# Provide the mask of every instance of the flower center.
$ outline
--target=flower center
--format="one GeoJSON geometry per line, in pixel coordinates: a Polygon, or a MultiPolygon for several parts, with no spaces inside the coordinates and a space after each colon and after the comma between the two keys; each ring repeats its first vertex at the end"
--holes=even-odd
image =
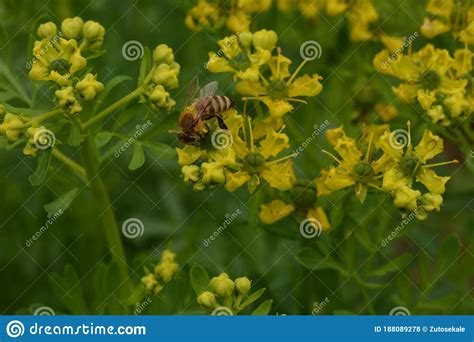
{"type": "Polygon", "coordinates": [[[272,82],[269,87],[270,91],[269,90],[269,94],[272,98],[281,99],[287,97],[288,89],[288,87],[284,80],[278,80],[272,82]]]}
{"type": "Polygon", "coordinates": [[[71,65],[70,64],[68,61],[62,58],[58,59],[56,59],[51,62],[50,67],[51,71],[55,71],[59,73],[60,75],[64,75],[68,73],[71,65]]]}
{"type": "Polygon", "coordinates": [[[406,156],[402,157],[399,164],[404,174],[409,175],[414,175],[418,167],[419,160],[417,157],[413,156],[406,156]]]}
{"type": "Polygon", "coordinates": [[[356,177],[359,182],[366,182],[370,180],[370,179],[374,174],[371,164],[365,161],[362,161],[358,163],[353,167],[353,171],[356,177]]]}
{"type": "Polygon", "coordinates": [[[264,158],[260,153],[256,152],[251,152],[244,157],[244,165],[251,170],[254,171],[260,167],[265,163],[265,159],[264,158]]]}
{"type": "Polygon", "coordinates": [[[425,70],[421,75],[419,80],[422,85],[425,89],[432,90],[438,88],[441,82],[441,78],[439,74],[434,70],[425,70]]]}
{"type": "Polygon", "coordinates": [[[315,186],[311,182],[307,181],[299,181],[293,187],[290,192],[294,204],[299,208],[307,209],[311,208],[315,205],[317,198],[317,190],[315,186]]]}
{"type": "Polygon", "coordinates": [[[249,58],[245,53],[241,52],[240,52],[231,60],[229,62],[233,69],[241,71],[244,71],[248,69],[251,65],[252,64],[249,58]]]}

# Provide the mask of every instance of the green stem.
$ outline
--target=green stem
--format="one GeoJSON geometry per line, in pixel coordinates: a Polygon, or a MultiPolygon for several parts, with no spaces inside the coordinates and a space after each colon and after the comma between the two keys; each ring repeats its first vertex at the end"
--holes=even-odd
{"type": "Polygon", "coordinates": [[[113,209],[106,187],[99,173],[99,162],[96,148],[92,136],[87,136],[81,150],[82,157],[88,180],[88,184],[96,199],[100,215],[100,219],[105,230],[105,234],[112,257],[113,261],[117,264],[120,274],[120,282],[119,287],[120,299],[124,299],[128,297],[132,288],[129,277],[128,267],[119,227],[113,209]]]}
{"type": "Polygon", "coordinates": [[[87,182],[86,177],[86,172],[84,168],[73,160],[71,159],[60,151],[59,149],[55,147],[52,151],[52,155],[56,158],[62,162],[67,166],[84,181],[87,182]]]}
{"type": "Polygon", "coordinates": [[[97,123],[101,121],[113,113],[118,109],[124,106],[129,102],[138,97],[144,92],[144,88],[139,87],[127,95],[111,105],[103,110],[95,116],[91,118],[82,125],[84,130],[89,128],[97,123]]]}
{"type": "Polygon", "coordinates": [[[24,127],[26,127],[30,126],[34,124],[38,124],[46,120],[59,115],[63,113],[63,110],[60,108],[58,108],[31,118],[31,120],[30,120],[24,124],[24,127]]]}

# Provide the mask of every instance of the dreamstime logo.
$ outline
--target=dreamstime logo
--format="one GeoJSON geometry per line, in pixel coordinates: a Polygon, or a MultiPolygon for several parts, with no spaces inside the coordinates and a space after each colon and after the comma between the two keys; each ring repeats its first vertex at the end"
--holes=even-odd
{"type": "Polygon", "coordinates": [[[224,51],[223,49],[227,48],[233,45],[234,44],[238,43],[238,41],[240,33],[236,31],[231,37],[227,39],[222,42],[222,48],[217,51],[216,54],[211,57],[210,58],[208,62],[204,63],[204,69],[208,69],[210,61],[211,63],[213,62],[217,59],[223,56],[224,56],[224,51]]]}
{"type": "Polygon", "coordinates": [[[144,301],[140,302],[137,302],[135,305],[135,309],[133,313],[135,316],[139,315],[152,303],[152,299],[149,297],[147,297],[144,301]]]}
{"type": "Polygon", "coordinates": [[[316,219],[311,217],[302,221],[299,228],[301,234],[304,238],[308,238],[308,239],[321,236],[322,230],[322,226],[320,222],[316,219]]]}
{"type": "Polygon", "coordinates": [[[223,149],[228,147],[231,146],[233,142],[233,138],[231,134],[228,130],[221,129],[217,129],[212,135],[211,138],[211,142],[215,149],[223,149]]]}
{"type": "Polygon", "coordinates": [[[42,42],[40,51],[34,55],[33,56],[31,60],[26,63],[26,67],[28,70],[32,68],[33,64],[39,61],[39,59],[43,57],[49,50],[52,47],[54,47],[54,45],[58,44],[63,34],[62,32],[58,32],[58,34],[52,37],[47,38],[47,43],[43,43],[42,42]]]}
{"type": "Polygon", "coordinates": [[[403,229],[405,229],[408,224],[415,219],[419,215],[423,215],[426,211],[421,207],[415,209],[403,218],[402,222],[385,238],[382,240],[381,245],[382,247],[386,247],[389,243],[391,241],[395,239],[403,229]]]}
{"type": "Polygon", "coordinates": [[[36,308],[33,313],[36,316],[54,316],[55,314],[54,310],[51,308],[47,306],[41,306],[37,308],[36,308]]]}
{"type": "Polygon", "coordinates": [[[228,213],[225,214],[225,219],[222,225],[221,225],[214,231],[212,235],[209,236],[209,238],[205,239],[203,243],[204,246],[207,247],[211,244],[211,242],[215,240],[220,234],[232,224],[238,217],[242,213],[240,209],[236,209],[235,211],[230,214],[228,213]]]}
{"type": "Polygon", "coordinates": [[[137,139],[141,136],[152,126],[152,121],[148,120],[143,124],[138,124],[135,126],[136,130],[133,135],[129,137],[121,147],[115,150],[114,156],[117,158],[121,156],[130,146],[134,144],[137,139]]]}
{"type": "Polygon", "coordinates": [[[326,120],[320,125],[317,124],[313,125],[313,129],[312,134],[295,149],[294,149],[292,155],[297,156],[303,152],[316,138],[318,136],[322,133],[328,128],[330,124],[328,120],[326,120]]]}
{"type": "Polygon", "coordinates": [[[17,320],[13,320],[8,323],[6,327],[6,332],[8,336],[12,338],[16,338],[23,335],[25,330],[23,323],[17,320]]]}
{"type": "Polygon", "coordinates": [[[327,296],[322,302],[318,303],[319,302],[314,302],[313,305],[312,315],[316,315],[317,314],[327,306],[330,302],[329,298],[327,296]]]}
{"type": "Polygon", "coordinates": [[[144,232],[144,225],[142,221],[140,219],[136,218],[130,218],[123,222],[122,227],[122,232],[126,238],[136,238],[142,236],[144,232]]]}
{"type": "Polygon", "coordinates": [[[411,314],[409,310],[405,307],[399,306],[397,306],[390,311],[389,315],[394,316],[410,316],[411,314]]]}
{"type": "Polygon", "coordinates": [[[144,48],[142,44],[139,41],[135,40],[130,40],[125,43],[122,47],[122,56],[128,61],[134,61],[142,58],[144,53],[144,48]]]}
{"type": "Polygon", "coordinates": [[[401,46],[389,56],[387,60],[382,63],[382,68],[384,69],[388,68],[391,63],[398,59],[398,56],[402,53],[403,53],[404,49],[411,45],[414,40],[419,36],[419,32],[414,32],[413,34],[407,37],[403,37],[403,42],[401,46]]]}
{"type": "Polygon", "coordinates": [[[50,130],[44,128],[42,129],[37,129],[35,133],[33,139],[35,147],[40,150],[44,150],[54,146],[56,139],[54,133],[50,130]]]}
{"type": "Polygon", "coordinates": [[[212,311],[211,315],[216,316],[232,316],[233,314],[230,308],[223,306],[221,306],[216,308],[212,311]]]}
{"type": "Polygon", "coordinates": [[[300,45],[300,56],[304,59],[310,61],[312,61],[321,57],[322,53],[322,47],[317,41],[309,40],[300,45]]]}
{"type": "Polygon", "coordinates": [[[31,247],[35,241],[37,241],[59,218],[63,213],[64,213],[62,209],[59,209],[57,212],[48,214],[47,216],[48,218],[43,226],[37,231],[30,238],[26,240],[25,244],[27,247],[31,247]]]}
{"type": "Polygon", "coordinates": [[[389,142],[390,146],[396,149],[401,149],[407,146],[410,142],[410,138],[409,133],[407,130],[403,129],[397,129],[390,133],[389,140],[389,142]]]}

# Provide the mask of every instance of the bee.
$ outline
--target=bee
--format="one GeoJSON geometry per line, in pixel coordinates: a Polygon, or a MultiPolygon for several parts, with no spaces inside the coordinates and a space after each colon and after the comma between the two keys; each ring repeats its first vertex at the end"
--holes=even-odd
{"type": "Polygon", "coordinates": [[[215,117],[220,129],[228,130],[221,113],[235,106],[234,101],[226,96],[215,95],[219,84],[215,81],[209,83],[200,89],[197,75],[191,81],[187,89],[185,107],[179,118],[179,125],[178,138],[183,144],[195,145],[205,138],[209,130],[208,121],[215,117]]]}

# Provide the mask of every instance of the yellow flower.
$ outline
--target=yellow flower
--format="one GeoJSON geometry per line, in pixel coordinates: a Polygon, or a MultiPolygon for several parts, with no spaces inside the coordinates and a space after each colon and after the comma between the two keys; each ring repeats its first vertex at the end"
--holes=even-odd
{"type": "Polygon", "coordinates": [[[81,81],[77,82],[75,87],[78,93],[87,101],[91,101],[95,98],[97,93],[102,91],[104,89],[104,85],[100,82],[96,80],[97,75],[94,75],[88,72],[81,81]]]}
{"type": "Polygon", "coordinates": [[[78,39],[82,36],[84,23],[81,17],[75,17],[74,18],[70,18],[64,19],[61,25],[61,29],[66,39],[78,39]]]}
{"type": "Polygon", "coordinates": [[[75,96],[74,92],[74,88],[72,86],[68,86],[61,89],[55,90],[55,94],[59,101],[58,101],[60,106],[67,112],[71,114],[77,114],[81,112],[82,111],[82,107],[79,103],[75,96]]]}
{"type": "MultiPolygon", "coordinates": [[[[252,46],[245,49],[239,43],[239,37],[236,35],[231,35],[217,42],[221,49],[217,52],[209,52],[209,59],[206,65],[208,70],[211,72],[216,73],[228,72],[233,74],[235,78],[256,81],[259,79],[259,67],[267,63],[271,56],[271,51],[262,47],[269,47],[268,42],[264,45],[259,46],[255,46],[255,39],[252,46]]],[[[253,34],[254,37],[264,31],[263,30],[253,34]]]]}
{"type": "Polygon", "coordinates": [[[413,209],[414,205],[413,200],[422,195],[420,193],[408,192],[407,188],[411,189],[414,180],[421,183],[427,188],[429,192],[436,194],[442,194],[445,190],[445,184],[451,177],[439,177],[432,169],[432,167],[453,163],[457,163],[457,159],[446,163],[427,164],[427,161],[433,158],[442,152],[444,148],[442,139],[425,129],[422,139],[414,149],[411,143],[410,130],[410,125],[408,124],[409,129],[404,138],[406,142],[406,146],[394,144],[396,137],[396,132],[387,133],[381,138],[382,142],[382,149],[387,156],[391,159],[392,165],[384,174],[382,187],[385,191],[398,192],[402,191],[399,195],[404,197],[396,202],[401,206],[410,204],[409,209],[413,209]]]}
{"type": "Polygon", "coordinates": [[[270,114],[273,118],[280,118],[285,114],[291,111],[293,107],[289,102],[305,102],[297,97],[310,97],[318,95],[322,91],[321,78],[318,74],[309,75],[305,75],[301,77],[296,77],[301,69],[308,60],[306,58],[291,75],[288,68],[292,61],[278,53],[278,55],[271,58],[268,62],[270,69],[271,75],[267,81],[260,73],[260,80],[245,80],[239,81],[236,85],[236,90],[243,95],[248,95],[248,97],[244,97],[243,100],[254,100],[261,101],[268,107],[270,114]]]}
{"type": "Polygon", "coordinates": [[[259,218],[262,223],[267,224],[272,224],[278,221],[291,214],[295,209],[294,205],[290,204],[286,204],[286,203],[280,200],[272,200],[271,202],[266,204],[262,204],[260,208],[259,218]]]}
{"type": "Polygon", "coordinates": [[[375,8],[370,0],[356,0],[352,8],[347,17],[350,29],[350,36],[351,40],[356,41],[363,41],[368,40],[372,38],[373,34],[370,28],[370,25],[378,20],[379,16],[375,8]]]}
{"type": "Polygon", "coordinates": [[[248,14],[243,11],[239,10],[230,15],[227,19],[226,24],[227,27],[230,31],[235,33],[240,32],[245,32],[249,30],[250,22],[250,18],[248,14]]]}
{"type": "Polygon", "coordinates": [[[87,60],[81,54],[81,50],[78,48],[77,41],[73,39],[67,40],[62,38],[57,41],[51,41],[47,39],[43,39],[34,43],[33,53],[34,57],[31,69],[28,76],[35,81],[54,81],[60,86],[66,86],[70,84],[70,77],[87,66],[87,60]]]}
{"type": "Polygon", "coordinates": [[[306,216],[311,220],[312,219],[317,220],[322,230],[322,231],[326,231],[330,229],[330,224],[326,214],[322,208],[318,206],[315,207],[310,209],[309,209],[306,216]]]}
{"type": "Polygon", "coordinates": [[[105,32],[105,28],[97,22],[90,20],[84,23],[83,30],[83,37],[87,43],[87,47],[94,50],[99,49],[102,45],[104,40],[105,32]]]}
{"type": "Polygon", "coordinates": [[[226,273],[222,273],[217,277],[213,277],[210,281],[209,285],[219,297],[227,297],[231,296],[233,292],[235,287],[234,282],[230,279],[226,273]]]}
{"type": "Polygon", "coordinates": [[[10,113],[6,113],[3,122],[0,126],[0,134],[5,135],[10,142],[14,142],[18,140],[23,132],[23,128],[24,124],[20,117],[16,115],[10,113]]]}
{"type": "Polygon", "coordinates": [[[202,28],[207,29],[215,30],[223,25],[223,18],[218,4],[209,2],[205,0],[199,0],[196,6],[193,7],[187,14],[185,20],[185,25],[191,30],[196,31],[200,31],[202,28]]]}
{"type": "Polygon", "coordinates": [[[235,287],[240,294],[246,295],[250,291],[251,285],[251,281],[246,277],[241,277],[236,279],[235,278],[234,284],[235,282],[235,287]]]}
{"type": "Polygon", "coordinates": [[[233,142],[232,146],[235,152],[236,161],[235,165],[230,166],[226,172],[226,182],[225,186],[227,190],[232,192],[249,181],[249,190],[252,192],[260,183],[260,178],[263,178],[272,187],[282,191],[290,189],[294,180],[294,176],[292,163],[288,160],[292,155],[277,159],[272,159],[289,147],[289,137],[283,133],[273,131],[269,131],[267,135],[256,143],[254,140],[253,131],[250,119],[248,119],[248,131],[246,128],[244,118],[231,109],[228,113],[226,122],[233,137],[233,142]]]}
{"type": "Polygon", "coordinates": [[[327,0],[326,5],[326,11],[329,16],[336,16],[343,13],[349,9],[349,5],[346,0],[327,0]]]}
{"type": "Polygon", "coordinates": [[[55,23],[51,22],[48,22],[40,25],[39,26],[37,32],[38,36],[41,38],[51,38],[57,35],[57,27],[55,23]]]}
{"type": "Polygon", "coordinates": [[[197,297],[197,301],[203,308],[211,310],[218,306],[218,305],[215,294],[209,291],[205,291],[197,297]]]}

